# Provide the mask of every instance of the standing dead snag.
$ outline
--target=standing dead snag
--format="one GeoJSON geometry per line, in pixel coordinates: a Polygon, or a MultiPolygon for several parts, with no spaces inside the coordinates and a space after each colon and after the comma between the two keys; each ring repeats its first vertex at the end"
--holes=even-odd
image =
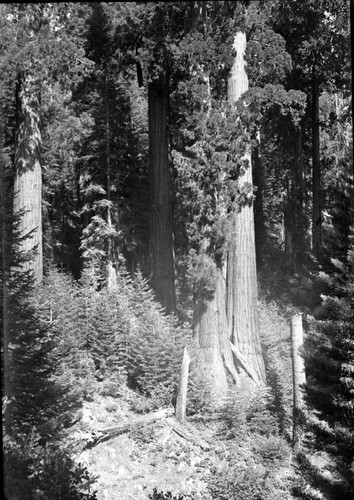
{"type": "Polygon", "coordinates": [[[294,453],[297,454],[301,448],[301,436],[300,419],[303,406],[303,398],[302,391],[306,381],[304,360],[300,351],[303,345],[303,337],[302,314],[295,314],[291,319],[291,334],[292,356],[293,382],[293,445],[294,453]]]}
{"type": "Polygon", "coordinates": [[[175,414],[176,418],[179,422],[183,422],[185,420],[186,412],[186,403],[187,393],[188,379],[190,360],[190,356],[187,347],[184,348],[182,363],[180,379],[177,397],[176,408],[175,414]]]}

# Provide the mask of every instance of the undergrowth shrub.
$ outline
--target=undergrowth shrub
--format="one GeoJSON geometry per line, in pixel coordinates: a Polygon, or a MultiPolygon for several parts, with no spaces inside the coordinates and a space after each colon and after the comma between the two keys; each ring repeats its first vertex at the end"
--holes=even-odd
{"type": "Polygon", "coordinates": [[[194,415],[200,413],[204,414],[213,410],[213,401],[209,379],[203,366],[199,359],[200,355],[197,351],[192,349],[192,360],[190,364],[188,383],[187,401],[186,410],[187,415],[194,415]]]}
{"type": "Polygon", "coordinates": [[[271,390],[271,402],[274,408],[277,418],[280,432],[290,431],[292,424],[292,377],[291,354],[290,331],[288,314],[280,310],[275,302],[270,302],[261,298],[258,303],[258,310],[260,329],[260,334],[265,362],[266,370],[267,383],[271,390]]]}
{"type": "Polygon", "coordinates": [[[31,500],[39,498],[69,500],[97,500],[96,492],[92,490],[92,483],[96,480],[90,477],[88,471],[83,465],[75,463],[66,450],[61,448],[54,448],[43,445],[41,436],[34,432],[29,434],[21,434],[12,439],[5,435],[3,452],[5,480],[5,496],[9,499],[19,498],[23,500],[31,500]]]}
{"type": "Polygon", "coordinates": [[[245,439],[242,444],[231,448],[225,464],[221,469],[216,467],[211,470],[211,474],[208,480],[208,490],[213,500],[290,500],[293,483],[293,479],[288,477],[286,470],[290,455],[290,449],[282,438],[273,436],[267,438],[258,434],[245,439]],[[283,465],[285,473],[280,473],[283,465]]]}
{"type": "Polygon", "coordinates": [[[222,417],[226,427],[226,436],[228,439],[241,438],[246,434],[250,432],[255,432],[264,436],[274,435],[278,433],[278,426],[276,417],[272,403],[272,396],[270,388],[266,387],[256,387],[247,392],[237,388],[230,390],[228,395],[222,408],[222,417]]]}
{"type": "Polygon", "coordinates": [[[281,465],[285,457],[289,456],[290,451],[289,447],[283,438],[276,435],[272,435],[267,437],[264,436],[255,438],[252,443],[252,449],[253,453],[257,456],[263,465],[270,469],[278,469],[281,465]]]}
{"type": "Polygon", "coordinates": [[[86,269],[80,282],[76,282],[68,276],[52,268],[37,295],[37,304],[42,320],[50,331],[54,344],[52,358],[58,360],[56,377],[69,383],[78,400],[90,400],[97,394],[119,397],[126,385],[151,399],[152,409],[171,404],[172,395],[178,381],[183,349],[190,336],[188,329],[177,322],[176,318],[166,315],[162,307],[157,303],[151,290],[140,272],[132,278],[123,271],[118,274],[116,287],[109,290],[104,286],[93,264],[86,269]]]}
{"type": "Polygon", "coordinates": [[[137,444],[142,445],[157,441],[156,440],[156,431],[154,426],[146,424],[147,425],[142,425],[134,428],[130,431],[130,435],[131,437],[137,444]]]}
{"type": "Polygon", "coordinates": [[[155,489],[154,487],[153,493],[148,495],[149,500],[193,500],[193,496],[189,494],[183,495],[185,494],[177,494],[175,495],[168,491],[168,492],[157,491],[156,487],[155,489]]]}

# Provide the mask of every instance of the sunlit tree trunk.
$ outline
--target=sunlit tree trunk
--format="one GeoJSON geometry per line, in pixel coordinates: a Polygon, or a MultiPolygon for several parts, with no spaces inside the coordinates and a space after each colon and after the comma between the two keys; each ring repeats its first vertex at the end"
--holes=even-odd
{"type": "MultiPolygon", "coordinates": [[[[257,280],[253,204],[251,196],[250,201],[243,205],[234,215],[234,240],[232,249],[228,252],[227,269],[227,317],[230,330],[230,338],[251,369],[262,382],[265,378],[265,371],[259,336],[257,310],[257,280]]],[[[228,82],[228,99],[230,104],[234,104],[248,88],[248,79],[245,67],[244,55],[246,47],[246,33],[237,31],[234,41],[234,48],[236,52],[236,56],[228,82]]],[[[239,178],[239,189],[249,188],[251,195],[253,188],[251,161],[251,151],[248,147],[244,154],[244,171],[239,178]]],[[[248,384],[249,378],[245,371],[241,369],[242,377],[248,384]]]]}
{"type": "Polygon", "coordinates": [[[303,395],[302,395],[306,381],[305,368],[304,360],[301,351],[303,347],[303,333],[302,318],[301,314],[296,314],[291,319],[291,334],[292,356],[293,382],[293,445],[294,453],[297,454],[301,448],[301,441],[302,435],[300,421],[301,423],[301,413],[303,409],[303,395]]]}
{"type": "Polygon", "coordinates": [[[3,116],[0,116],[0,222],[1,244],[1,296],[2,300],[1,309],[2,315],[1,319],[2,335],[2,384],[3,406],[4,429],[5,433],[9,434],[11,430],[11,415],[10,410],[12,406],[7,404],[11,396],[10,378],[9,335],[9,295],[8,282],[10,266],[9,261],[9,240],[10,234],[8,221],[9,209],[9,197],[8,193],[9,189],[8,176],[6,169],[6,161],[3,153],[4,135],[3,116]]]}
{"type": "MultiPolygon", "coordinates": [[[[229,331],[225,305],[226,293],[226,282],[224,269],[217,268],[215,271],[215,289],[206,296],[197,296],[195,301],[194,322],[194,337],[199,348],[200,358],[200,368],[204,370],[206,381],[209,385],[212,394],[221,400],[226,394],[228,385],[227,382],[227,372],[231,376],[234,382],[238,383],[238,374],[233,364],[232,356],[229,345],[229,331]]],[[[204,247],[203,258],[206,263],[211,258],[206,254],[207,249],[204,247]]],[[[204,243],[206,247],[206,241],[204,243]]]]}
{"type": "Polygon", "coordinates": [[[295,254],[294,249],[295,231],[295,227],[294,198],[294,190],[293,185],[294,183],[292,178],[286,180],[286,190],[284,200],[284,235],[285,257],[285,261],[286,269],[288,273],[294,273],[295,254]]]}
{"type": "Polygon", "coordinates": [[[169,313],[175,310],[176,304],[174,258],[172,191],[172,170],[169,155],[169,133],[168,129],[169,111],[169,92],[167,76],[162,72],[158,80],[153,80],[148,85],[149,119],[149,154],[151,194],[150,237],[150,249],[151,265],[150,280],[157,298],[169,313]]]}
{"type": "Polygon", "coordinates": [[[29,77],[22,75],[18,78],[17,89],[17,116],[15,150],[14,210],[15,216],[20,216],[20,230],[21,238],[19,251],[31,252],[31,257],[22,264],[22,269],[33,271],[36,283],[42,282],[43,274],[42,225],[42,187],[41,154],[40,107],[38,90],[33,88],[34,86],[29,77]]]}
{"type": "MultiPolygon", "coordinates": [[[[194,317],[194,333],[195,339],[199,348],[200,358],[200,368],[204,370],[206,380],[211,390],[211,395],[221,401],[226,394],[228,386],[227,381],[227,372],[234,382],[238,383],[238,373],[234,365],[232,355],[229,344],[229,331],[228,322],[226,314],[226,269],[224,261],[217,265],[209,254],[210,250],[209,248],[210,242],[206,236],[202,241],[200,251],[203,260],[207,267],[214,267],[215,277],[214,290],[206,295],[199,295],[195,298],[194,317]]],[[[207,117],[211,109],[211,93],[209,76],[203,72],[202,68],[198,68],[202,75],[206,89],[207,117]]],[[[219,211],[226,211],[226,207],[218,206],[219,211]]],[[[216,192],[214,197],[218,199],[216,192]]]]}
{"type": "Polygon", "coordinates": [[[110,149],[110,113],[109,109],[108,86],[108,77],[106,73],[105,82],[106,118],[106,179],[107,199],[108,203],[107,210],[107,224],[110,234],[108,235],[107,250],[107,285],[108,289],[114,289],[117,285],[117,274],[115,266],[114,243],[111,210],[111,172],[110,149]]]}
{"type": "Polygon", "coordinates": [[[181,370],[178,392],[176,403],[175,413],[176,419],[182,422],[185,420],[186,412],[187,392],[188,386],[188,380],[190,360],[190,356],[187,347],[184,348],[181,370]]]}
{"type": "Polygon", "coordinates": [[[312,183],[313,201],[312,224],[312,244],[313,254],[320,263],[322,259],[322,225],[321,202],[321,177],[320,154],[320,139],[319,116],[319,88],[317,78],[317,72],[314,64],[312,79],[312,165],[312,183]]]}

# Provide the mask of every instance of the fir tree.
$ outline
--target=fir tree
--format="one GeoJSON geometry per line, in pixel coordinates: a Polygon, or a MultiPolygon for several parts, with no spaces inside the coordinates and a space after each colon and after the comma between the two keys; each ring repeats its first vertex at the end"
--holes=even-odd
{"type": "Polygon", "coordinates": [[[350,498],[354,491],[354,476],[353,472],[354,458],[354,335],[353,327],[354,321],[354,242],[352,233],[350,245],[345,260],[332,259],[333,266],[331,272],[321,274],[321,279],[325,282],[327,289],[326,294],[322,296],[322,304],[317,313],[308,342],[309,353],[306,357],[308,369],[307,398],[309,407],[313,412],[308,424],[314,435],[313,449],[327,452],[336,472],[322,486],[330,498],[350,498]]]}

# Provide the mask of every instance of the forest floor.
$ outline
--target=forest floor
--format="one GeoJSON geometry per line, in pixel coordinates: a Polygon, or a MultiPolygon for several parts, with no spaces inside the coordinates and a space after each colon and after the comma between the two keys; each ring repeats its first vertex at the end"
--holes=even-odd
{"type": "MultiPolygon", "coordinates": [[[[266,467],[254,459],[254,453],[252,449],[253,436],[248,436],[238,443],[234,439],[230,448],[230,441],[224,439],[222,421],[217,418],[211,418],[207,421],[191,419],[187,425],[196,437],[196,442],[185,439],[172,430],[168,422],[174,420],[174,416],[162,420],[132,428],[128,431],[86,448],[77,455],[77,461],[86,466],[90,474],[95,480],[92,489],[96,491],[98,500],[146,500],[150,498],[168,498],[163,496],[153,497],[154,488],[159,492],[170,493],[185,500],[212,499],[208,490],[208,483],[211,478],[228,470],[228,459],[231,453],[237,457],[237,468],[240,472],[251,469],[257,475],[267,475],[266,467]],[[198,444],[198,440],[208,444],[208,448],[198,444]]],[[[97,435],[99,429],[131,421],[140,416],[130,410],[126,401],[109,397],[100,397],[84,406],[81,420],[75,431],[71,431],[71,438],[77,441],[91,435],[97,435]]],[[[289,484],[295,482],[297,474],[291,460],[291,453],[286,449],[287,458],[282,457],[281,466],[271,474],[272,480],[284,485],[282,500],[291,499],[289,484]]]]}

